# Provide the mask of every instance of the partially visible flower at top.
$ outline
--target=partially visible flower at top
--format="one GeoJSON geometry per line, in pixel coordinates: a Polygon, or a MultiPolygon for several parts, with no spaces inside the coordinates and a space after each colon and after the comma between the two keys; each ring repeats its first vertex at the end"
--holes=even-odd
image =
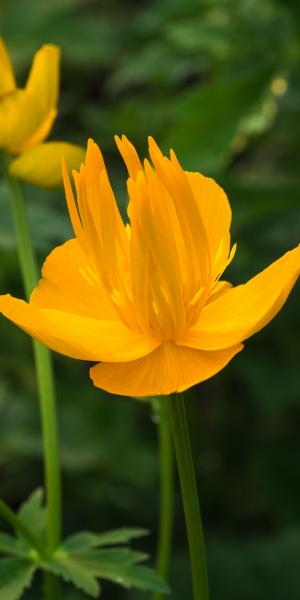
{"type": "Polygon", "coordinates": [[[74,198],[66,167],[64,171],[66,196],[75,237],[53,251],[45,261],[40,282],[33,292],[28,303],[5,294],[0,299],[0,311],[28,333],[56,351],[74,358],[98,362],[89,372],[96,386],[114,393],[135,396],[161,395],[183,390],[212,376],[223,368],[243,347],[242,342],[267,324],[283,306],[300,272],[300,245],[288,252],[245,284],[233,287],[221,276],[236,252],[230,243],[231,209],[225,193],[214,181],[198,173],[184,172],[172,150],[168,159],[150,137],[149,144],[151,163],[147,160],[142,165],[133,145],[124,137],[116,141],[128,169],[129,223],[125,225],[119,212],[100,150],[93,141],[89,141],[85,164],[74,175],[77,203],[74,198]]]}
{"type": "Polygon", "coordinates": [[[84,157],[84,152],[82,148],[76,145],[63,142],[41,143],[49,134],[57,114],[57,106],[59,87],[60,51],[57,46],[49,44],[45,45],[35,54],[31,70],[24,89],[17,88],[13,69],[3,41],[0,37],[0,149],[10,155],[19,156],[11,161],[9,168],[11,175],[39,186],[52,187],[62,184],[61,169],[61,158],[64,156],[69,168],[78,168],[84,157]]]}

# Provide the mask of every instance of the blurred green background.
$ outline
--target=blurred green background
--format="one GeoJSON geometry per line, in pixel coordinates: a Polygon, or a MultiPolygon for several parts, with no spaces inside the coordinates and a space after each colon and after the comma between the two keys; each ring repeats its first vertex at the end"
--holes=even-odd
{"type": "MultiPolygon", "coordinates": [[[[113,141],[113,134],[126,133],[143,154],[146,149],[146,136],[151,133],[166,151],[172,144],[184,166],[214,176],[227,192],[233,207],[233,238],[239,249],[227,277],[236,283],[242,282],[299,242],[300,216],[300,5],[297,0],[125,0],[1,0],[0,5],[1,32],[13,57],[20,83],[24,82],[34,52],[45,42],[54,42],[62,47],[62,85],[59,113],[51,138],[85,143],[90,135],[102,146],[121,207],[126,205],[125,172],[113,141]]],[[[299,377],[300,337],[299,286],[276,321],[246,344],[246,349],[218,376],[186,393],[208,549],[212,600],[299,600],[300,586],[300,394],[299,377]]],[[[158,468],[155,420],[147,403],[110,396],[94,388],[88,377],[88,365],[55,355],[59,408],[59,421],[65,507],[65,533],[85,528],[97,531],[124,525],[144,526],[152,531],[151,537],[135,544],[154,556],[158,517],[158,468]]],[[[38,407],[30,339],[1,318],[0,373],[0,458],[1,494],[15,508],[42,482],[41,443],[38,407]]],[[[63,192],[27,188],[26,194],[33,236],[40,265],[51,248],[71,236],[63,192]]],[[[6,190],[0,187],[0,291],[23,296],[6,190]]],[[[180,497],[177,489],[171,585],[173,600],[191,600],[185,531],[180,497]]],[[[134,600],[150,596],[103,584],[103,599],[134,600]]],[[[85,597],[66,587],[64,598],[78,600],[85,597]]],[[[40,599],[38,578],[35,590],[25,597],[40,599]]]]}

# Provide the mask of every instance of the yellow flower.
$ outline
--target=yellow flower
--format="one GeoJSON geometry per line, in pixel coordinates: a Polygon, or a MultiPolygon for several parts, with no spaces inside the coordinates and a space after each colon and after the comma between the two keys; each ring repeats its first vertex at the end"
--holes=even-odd
{"type": "Polygon", "coordinates": [[[11,63],[3,41],[0,37],[0,149],[11,155],[20,155],[12,161],[9,168],[11,175],[37,185],[48,186],[58,185],[61,181],[61,158],[63,154],[70,168],[78,166],[83,159],[83,150],[78,146],[62,142],[42,143],[49,134],[56,116],[59,87],[60,51],[58,47],[48,44],[43,46],[35,55],[28,79],[24,89],[17,88],[11,63]]]}
{"type": "Polygon", "coordinates": [[[225,193],[214,181],[198,173],[184,172],[172,150],[169,158],[164,157],[153,139],[149,141],[152,164],[147,160],[142,165],[132,144],[124,137],[116,141],[130,174],[127,184],[130,201],[128,208],[129,224],[125,225],[120,215],[99,148],[93,141],[89,141],[85,164],[74,175],[77,198],[76,204],[65,166],[64,173],[66,195],[75,237],[53,251],[46,260],[42,272],[42,278],[31,296],[29,304],[5,294],[0,299],[0,311],[28,333],[56,351],[74,358],[98,362],[89,372],[95,385],[110,392],[134,396],[146,396],[181,391],[212,376],[224,367],[243,347],[242,342],[267,324],[282,307],[300,272],[300,246],[288,252],[245,284],[234,287],[220,278],[236,251],[230,245],[231,210],[225,193]]]}

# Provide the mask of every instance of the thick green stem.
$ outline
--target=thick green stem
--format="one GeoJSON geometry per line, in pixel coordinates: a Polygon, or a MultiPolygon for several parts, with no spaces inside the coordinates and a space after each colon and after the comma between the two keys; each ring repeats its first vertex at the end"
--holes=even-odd
{"type": "Polygon", "coordinates": [[[26,540],[37,552],[40,557],[45,559],[46,557],[45,549],[39,540],[32,532],[14,512],[10,508],[1,498],[0,500],[0,513],[5,520],[17,531],[23,536],[26,540]]]}
{"type": "Polygon", "coordinates": [[[61,580],[57,577],[56,577],[51,573],[46,571],[44,574],[43,588],[44,594],[46,600],[58,600],[61,596],[61,580]]]}
{"type": "MultiPolygon", "coordinates": [[[[51,354],[47,348],[35,340],[33,343],[40,407],[44,449],[44,460],[47,508],[47,551],[52,552],[60,542],[61,530],[61,486],[59,461],[58,438],[56,416],[56,405],[53,370],[51,354]]],[[[29,299],[32,290],[38,280],[36,264],[29,229],[27,214],[22,190],[18,182],[12,178],[8,178],[8,184],[14,220],[19,258],[24,286],[27,299],[29,299]]]]}
{"type": "MultiPolygon", "coordinates": [[[[170,425],[168,411],[168,403],[166,397],[162,397],[155,400],[154,407],[156,411],[158,424],[159,452],[160,476],[160,495],[159,532],[156,569],[158,574],[165,580],[168,576],[170,560],[174,512],[174,464],[170,425]]],[[[155,593],[152,600],[161,600],[165,597],[159,593],[155,593]]]]}
{"type": "Polygon", "coordinates": [[[59,544],[61,536],[61,484],[59,464],[59,457],[56,415],[55,395],[51,356],[47,348],[35,341],[33,343],[39,393],[44,447],[44,459],[46,486],[47,508],[47,537],[48,551],[52,552],[59,544]]]}
{"type": "Polygon", "coordinates": [[[178,469],[183,503],[186,523],[189,547],[192,576],[193,586],[193,600],[209,600],[209,594],[205,545],[205,544],[198,497],[196,480],[191,448],[188,426],[186,415],[184,398],[182,394],[177,394],[169,398],[169,411],[178,469]]]}

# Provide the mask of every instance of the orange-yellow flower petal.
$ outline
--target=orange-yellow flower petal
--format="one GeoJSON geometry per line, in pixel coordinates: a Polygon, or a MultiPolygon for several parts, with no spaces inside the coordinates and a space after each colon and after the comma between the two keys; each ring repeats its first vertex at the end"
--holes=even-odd
{"type": "Polygon", "coordinates": [[[12,68],[4,45],[0,43],[0,146],[12,154],[18,154],[40,142],[48,135],[57,113],[56,109],[59,86],[59,74],[60,52],[59,48],[53,45],[44,45],[35,55],[32,66],[25,89],[16,89],[12,68]]]}
{"type": "Polygon", "coordinates": [[[120,321],[101,320],[82,316],[69,312],[51,309],[38,309],[33,304],[14,298],[9,295],[0,296],[0,312],[12,321],[27,333],[53,350],[73,358],[92,361],[131,361],[147,354],[158,346],[158,342],[152,339],[143,336],[130,330],[120,321]]]}
{"type": "Polygon", "coordinates": [[[240,344],[226,350],[207,352],[176,346],[171,342],[165,342],[150,354],[135,361],[111,364],[107,363],[99,364],[91,368],[90,375],[95,385],[109,392],[122,395],[141,397],[156,395],[165,395],[175,392],[182,391],[194,385],[211,377],[224,368],[233,357],[237,353],[244,347],[240,344]]]}
{"type": "Polygon", "coordinates": [[[119,136],[115,136],[115,141],[117,145],[119,151],[126,165],[128,172],[129,177],[135,180],[138,174],[143,168],[135,148],[125,135],[122,135],[122,138],[119,138],[119,136]]]}
{"type": "Polygon", "coordinates": [[[69,169],[78,169],[84,160],[85,152],[82,147],[64,142],[45,142],[47,143],[38,144],[26,150],[18,157],[11,162],[9,169],[12,176],[40,187],[57,187],[62,185],[62,171],[61,166],[63,157],[69,169]]]}
{"type": "Polygon", "coordinates": [[[85,164],[81,166],[80,172],[73,172],[77,196],[76,202],[65,164],[63,170],[66,195],[71,220],[75,234],[84,252],[89,258],[91,264],[113,301],[123,321],[134,328],[137,322],[130,289],[129,246],[129,237],[119,211],[100,150],[93,141],[89,140],[85,164]]]}
{"type": "Polygon", "coordinates": [[[206,233],[206,238],[208,243],[212,268],[212,273],[213,277],[218,277],[226,267],[228,262],[230,251],[230,229],[232,213],[228,199],[225,193],[222,189],[214,180],[199,173],[194,173],[188,172],[187,175],[190,186],[197,201],[206,233]]]}
{"type": "Polygon", "coordinates": [[[0,148],[5,148],[10,154],[18,154],[23,148],[26,143],[41,126],[44,120],[44,111],[38,97],[29,94],[23,90],[16,90],[0,98],[0,148]]]}
{"type": "Polygon", "coordinates": [[[43,112],[43,118],[39,127],[23,146],[22,151],[31,147],[36,144],[43,141],[48,135],[51,129],[57,113],[56,109],[58,98],[60,78],[60,61],[61,53],[59,47],[52,44],[46,44],[35,54],[25,89],[27,93],[38,98],[43,112]]]}
{"type": "Polygon", "coordinates": [[[211,350],[229,347],[246,339],[264,327],[281,309],[287,298],[300,273],[300,245],[285,254],[267,268],[244,284],[230,289],[202,309],[198,323],[187,332],[177,343],[198,349],[211,350]]]}
{"type": "MultiPolygon", "coordinates": [[[[132,145],[124,137],[117,142],[129,170],[128,189],[130,199],[129,224],[125,226],[118,208],[101,152],[93,141],[89,140],[85,163],[73,173],[76,195],[73,190],[64,161],[64,182],[70,216],[76,238],[56,249],[45,262],[41,280],[31,296],[29,304],[6,296],[0,298],[0,311],[31,335],[56,351],[77,358],[103,362],[90,369],[94,384],[114,393],[137,396],[164,394],[183,390],[212,376],[225,366],[242,347],[241,342],[264,326],[282,307],[300,272],[300,246],[285,255],[247,283],[235,288],[219,278],[234,254],[234,247],[230,252],[230,235],[231,212],[226,196],[214,182],[198,174],[185,173],[172,150],[169,158],[163,156],[153,139],[148,140],[152,165],[147,160],[142,164],[132,145]]],[[[48,170],[52,158],[45,154],[45,162],[48,170]]],[[[44,153],[51,145],[43,145],[39,150],[44,153]]],[[[26,152],[25,159],[32,153],[26,152]]]]}
{"type": "MultiPolygon", "coordinates": [[[[44,113],[43,108],[39,102],[39,111],[41,111],[41,117],[40,122],[38,126],[30,137],[24,141],[24,143],[18,148],[18,153],[23,152],[32,147],[36,144],[38,144],[44,140],[49,134],[51,130],[57,115],[57,109],[51,109],[45,117],[44,113]]],[[[37,99],[37,97],[34,98],[37,99]]]]}
{"type": "Polygon", "coordinates": [[[4,43],[0,36],[0,97],[15,90],[16,85],[15,82],[14,72],[10,61],[9,56],[4,43]]]}
{"type": "Polygon", "coordinates": [[[114,305],[110,300],[107,293],[96,274],[92,269],[90,264],[80,245],[75,238],[54,249],[46,259],[42,269],[42,277],[30,298],[30,303],[37,308],[44,308],[55,309],[97,319],[118,320],[114,305]]]}
{"type": "Polygon", "coordinates": [[[27,92],[38,97],[45,110],[45,115],[52,109],[56,107],[58,98],[59,88],[60,58],[61,53],[59,47],[51,44],[47,44],[43,46],[36,52],[25,88],[27,92]]]}

